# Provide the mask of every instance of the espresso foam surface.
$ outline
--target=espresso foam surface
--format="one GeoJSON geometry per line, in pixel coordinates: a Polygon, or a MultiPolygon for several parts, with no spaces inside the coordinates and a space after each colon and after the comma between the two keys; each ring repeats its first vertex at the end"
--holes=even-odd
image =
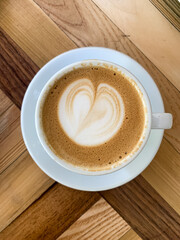
{"type": "Polygon", "coordinates": [[[122,124],[124,117],[124,106],[123,101],[119,93],[113,87],[108,84],[102,83],[97,86],[96,90],[90,79],[83,78],[75,81],[68,86],[65,90],[60,98],[58,110],[60,124],[69,137],[78,144],[85,146],[93,146],[101,144],[107,141],[112,138],[114,134],[116,134],[122,124]]]}
{"type": "Polygon", "coordinates": [[[56,155],[68,162],[76,166],[95,171],[108,169],[122,161],[133,151],[138,147],[143,132],[145,121],[144,112],[144,108],[141,97],[136,89],[129,80],[125,78],[122,74],[111,69],[100,67],[84,67],[68,73],[56,81],[49,91],[44,103],[42,113],[42,125],[49,145],[56,155]]]}

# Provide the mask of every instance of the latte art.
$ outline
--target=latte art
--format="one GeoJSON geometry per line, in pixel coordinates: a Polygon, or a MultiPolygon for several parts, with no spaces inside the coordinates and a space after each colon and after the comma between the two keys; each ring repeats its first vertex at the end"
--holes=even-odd
{"type": "Polygon", "coordinates": [[[86,146],[93,146],[97,145],[102,144],[111,139],[117,132],[121,126],[124,118],[124,106],[123,101],[119,93],[113,87],[105,83],[101,83],[97,86],[96,90],[90,79],[83,78],[75,81],[68,86],[64,91],[60,98],[58,110],[58,114],[60,123],[63,129],[70,138],[78,144],[86,146]]]}
{"type": "Polygon", "coordinates": [[[40,116],[45,137],[48,145],[54,153],[59,158],[74,166],[91,171],[99,171],[113,168],[126,161],[129,155],[139,148],[143,134],[145,123],[145,111],[143,102],[140,94],[130,80],[114,69],[98,66],[82,66],[81,68],[73,69],[62,76],[53,83],[47,91],[44,101],[42,103],[42,111],[40,116]]]}

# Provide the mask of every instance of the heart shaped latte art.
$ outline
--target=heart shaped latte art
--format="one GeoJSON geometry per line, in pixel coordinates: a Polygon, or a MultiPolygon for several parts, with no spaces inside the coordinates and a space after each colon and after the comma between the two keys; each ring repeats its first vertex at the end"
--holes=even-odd
{"type": "Polygon", "coordinates": [[[72,140],[78,144],[86,146],[93,146],[102,144],[111,139],[117,132],[120,128],[122,124],[124,117],[124,106],[123,101],[120,95],[117,90],[108,84],[104,83],[99,84],[96,91],[92,83],[89,79],[80,79],[75,81],[68,86],[63,93],[60,99],[58,108],[59,120],[62,127],[65,132],[72,140]]]}

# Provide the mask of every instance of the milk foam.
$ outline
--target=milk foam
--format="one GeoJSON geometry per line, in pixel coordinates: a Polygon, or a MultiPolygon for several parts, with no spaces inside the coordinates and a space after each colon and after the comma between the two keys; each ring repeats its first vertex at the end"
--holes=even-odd
{"type": "Polygon", "coordinates": [[[125,113],[124,112],[124,104],[122,98],[115,88],[105,83],[100,83],[96,90],[92,82],[88,79],[84,78],[75,81],[68,86],[65,90],[60,98],[58,106],[58,113],[59,121],[62,127],[65,132],[72,140],[78,144],[86,146],[93,146],[97,145],[102,144],[111,139],[117,132],[120,128],[123,122],[125,113]]]}

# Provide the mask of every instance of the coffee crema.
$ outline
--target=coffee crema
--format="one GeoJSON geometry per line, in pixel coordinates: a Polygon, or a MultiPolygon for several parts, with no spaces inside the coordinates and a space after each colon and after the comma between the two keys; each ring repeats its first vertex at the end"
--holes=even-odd
{"type": "Polygon", "coordinates": [[[90,171],[98,171],[107,170],[118,165],[139,148],[144,130],[145,126],[145,110],[141,94],[137,89],[136,85],[132,80],[128,79],[120,72],[110,68],[100,66],[96,67],[90,66],[75,69],[56,80],[54,84],[50,88],[47,93],[42,108],[42,115],[41,117],[43,130],[48,144],[52,150],[58,157],[75,166],[90,171]]]}
{"type": "Polygon", "coordinates": [[[108,84],[104,83],[99,84],[96,90],[90,79],[84,78],[75,81],[68,86],[63,93],[60,99],[58,112],[60,124],[69,137],[78,144],[85,146],[93,146],[97,145],[102,144],[111,139],[117,132],[122,124],[124,117],[124,106],[123,101],[119,93],[113,87],[108,84]]]}

